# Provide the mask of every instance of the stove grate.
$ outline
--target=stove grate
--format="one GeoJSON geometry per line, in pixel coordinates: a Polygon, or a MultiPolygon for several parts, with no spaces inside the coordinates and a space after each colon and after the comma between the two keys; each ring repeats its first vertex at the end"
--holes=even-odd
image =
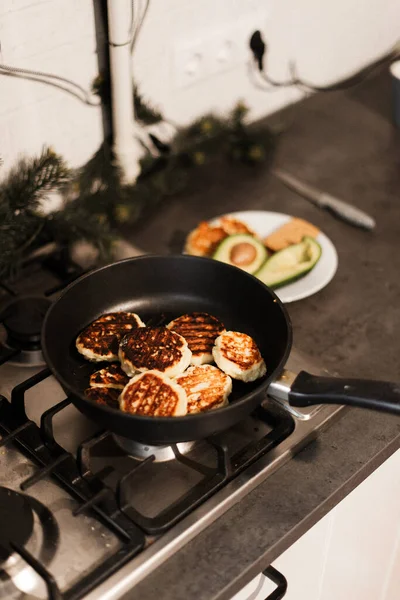
{"type": "Polygon", "coordinates": [[[52,434],[52,417],[71,403],[67,398],[44,413],[40,428],[27,417],[25,409],[25,392],[50,375],[50,371],[47,368],[16,387],[11,394],[11,402],[0,395],[0,432],[2,436],[0,444],[16,443],[25,455],[34,461],[39,467],[35,474],[21,484],[21,489],[27,489],[51,474],[81,505],[80,510],[90,509],[101,522],[120,539],[123,544],[120,550],[86,575],[81,580],[65,591],[61,595],[50,573],[23,548],[15,548],[16,552],[45,580],[50,600],[77,600],[107,578],[129,560],[143,549],[145,542],[145,537],[142,531],[120,511],[113,492],[91,473],[87,472],[82,476],[78,463],[73,456],[58,445],[52,434]]]}
{"type": "Polygon", "coordinates": [[[11,543],[11,547],[39,576],[45,583],[47,590],[48,600],[63,600],[63,596],[54,578],[51,574],[39,561],[34,558],[30,552],[23,547],[17,544],[11,543]]]}
{"type": "MultiPolygon", "coordinates": [[[[268,452],[277,445],[293,431],[293,420],[285,414],[274,415],[260,407],[257,417],[268,423],[272,428],[270,432],[259,440],[253,441],[231,456],[229,449],[222,439],[223,435],[213,437],[203,441],[215,450],[217,461],[216,467],[210,467],[181,453],[176,445],[171,446],[177,461],[200,474],[204,477],[182,497],[156,515],[149,517],[144,515],[134,507],[135,500],[134,493],[135,488],[132,484],[140,471],[155,460],[154,455],[150,455],[144,460],[136,464],[117,481],[116,488],[116,497],[120,510],[141,529],[150,535],[157,536],[169,529],[197,507],[252,463],[268,452]]],[[[101,432],[82,443],[78,451],[78,462],[81,473],[85,475],[92,473],[90,462],[90,455],[97,445],[104,442],[108,437],[113,435],[109,432],[101,432]]],[[[89,499],[88,506],[92,506],[95,502],[89,499]]]]}

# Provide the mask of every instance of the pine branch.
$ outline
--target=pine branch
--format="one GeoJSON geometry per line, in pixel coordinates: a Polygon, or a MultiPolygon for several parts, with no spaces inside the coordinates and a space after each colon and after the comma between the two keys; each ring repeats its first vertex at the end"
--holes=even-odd
{"type": "MultiPolygon", "coordinates": [[[[145,100],[139,90],[138,86],[134,84],[133,97],[133,101],[136,117],[141,122],[146,125],[154,124],[162,121],[163,117],[160,111],[152,106],[150,103],[145,100]]],[[[111,94],[109,73],[101,72],[94,80],[91,87],[92,93],[96,95],[100,98],[103,105],[109,107],[111,104],[111,94]]]]}
{"type": "Polygon", "coordinates": [[[46,232],[50,239],[54,239],[60,244],[67,246],[76,241],[85,240],[90,242],[99,249],[102,258],[109,257],[115,237],[111,230],[107,216],[99,212],[91,212],[88,208],[87,204],[88,198],[79,198],[71,202],[67,203],[63,210],[52,214],[46,224],[46,232]]]}
{"type": "Polygon", "coordinates": [[[43,218],[34,215],[22,216],[6,216],[0,210],[0,276],[6,274],[11,270],[15,270],[24,256],[31,248],[37,240],[43,228],[43,218]]]}
{"type": "Polygon", "coordinates": [[[144,100],[139,90],[137,84],[134,87],[134,106],[135,110],[136,118],[143,123],[149,125],[157,123],[162,121],[163,117],[160,111],[155,108],[149,103],[144,100]]]}
{"type": "Polygon", "coordinates": [[[85,197],[103,190],[110,188],[117,190],[120,186],[120,174],[119,170],[113,163],[113,157],[111,147],[111,140],[105,140],[89,161],[79,170],[76,182],[77,190],[82,197],[85,197]]]}
{"type": "Polygon", "coordinates": [[[38,157],[20,159],[0,185],[0,276],[5,275],[17,269],[20,262],[33,248],[40,244],[47,217],[37,210],[41,199],[50,191],[54,189],[59,189],[69,180],[69,172],[62,158],[58,156],[49,148],[44,148],[38,157]]]}
{"type": "Polygon", "coordinates": [[[55,154],[54,151],[48,148],[44,148],[40,156],[33,158],[22,158],[10,172],[0,187],[0,202],[8,206],[9,211],[13,212],[18,211],[35,211],[38,207],[39,201],[48,192],[56,188],[59,188],[67,182],[69,177],[69,172],[62,158],[55,154]]]}

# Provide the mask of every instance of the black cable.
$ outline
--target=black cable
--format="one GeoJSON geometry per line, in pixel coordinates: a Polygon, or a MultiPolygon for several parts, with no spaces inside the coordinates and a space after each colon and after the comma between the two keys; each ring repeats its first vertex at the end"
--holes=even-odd
{"type": "Polygon", "coordinates": [[[313,92],[329,92],[345,90],[353,87],[362,82],[376,70],[383,65],[399,56],[399,50],[395,49],[390,52],[373,63],[365,67],[356,73],[337,83],[325,86],[318,86],[303,80],[297,76],[295,65],[292,61],[289,65],[292,76],[288,81],[277,81],[271,78],[264,70],[264,58],[266,47],[261,32],[257,30],[252,34],[249,44],[251,50],[260,76],[267,84],[273,87],[299,87],[306,91],[313,92]]]}
{"type": "Polygon", "coordinates": [[[257,63],[259,71],[262,72],[263,70],[263,62],[266,46],[263,39],[260,31],[256,30],[252,35],[249,42],[249,46],[253,54],[254,58],[257,63]]]}
{"type": "Polygon", "coordinates": [[[293,79],[286,81],[282,81],[278,82],[269,77],[267,73],[264,72],[264,57],[266,50],[266,45],[263,39],[261,32],[257,29],[252,35],[249,42],[249,46],[251,50],[259,72],[263,80],[273,87],[288,87],[293,85],[293,79]]]}

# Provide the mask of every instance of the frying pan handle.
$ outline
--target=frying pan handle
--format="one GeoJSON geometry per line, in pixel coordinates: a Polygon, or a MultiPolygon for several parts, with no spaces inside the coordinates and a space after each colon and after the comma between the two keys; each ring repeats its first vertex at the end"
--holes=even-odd
{"type": "Polygon", "coordinates": [[[349,379],[312,375],[302,370],[298,375],[285,370],[280,379],[272,384],[271,395],[287,401],[291,406],[302,407],[325,404],[349,405],[364,408],[400,415],[400,383],[371,380],[349,379]]]}

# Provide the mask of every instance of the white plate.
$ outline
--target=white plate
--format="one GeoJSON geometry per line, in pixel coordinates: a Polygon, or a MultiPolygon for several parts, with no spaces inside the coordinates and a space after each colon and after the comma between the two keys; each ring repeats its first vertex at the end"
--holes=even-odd
{"type": "MultiPolygon", "coordinates": [[[[316,293],[328,284],[334,276],[337,269],[338,261],[337,253],[333,244],[326,235],[320,232],[316,238],[322,249],[321,257],[315,267],[306,275],[297,281],[277,289],[275,292],[282,302],[288,303],[305,298],[316,293]]],[[[243,211],[241,212],[236,212],[221,216],[231,216],[243,222],[259,236],[263,238],[270,234],[288,221],[294,217],[281,213],[265,211],[243,211]]],[[[216,224],[220,216],[211,221],[211,223],[216,224]]]]}

